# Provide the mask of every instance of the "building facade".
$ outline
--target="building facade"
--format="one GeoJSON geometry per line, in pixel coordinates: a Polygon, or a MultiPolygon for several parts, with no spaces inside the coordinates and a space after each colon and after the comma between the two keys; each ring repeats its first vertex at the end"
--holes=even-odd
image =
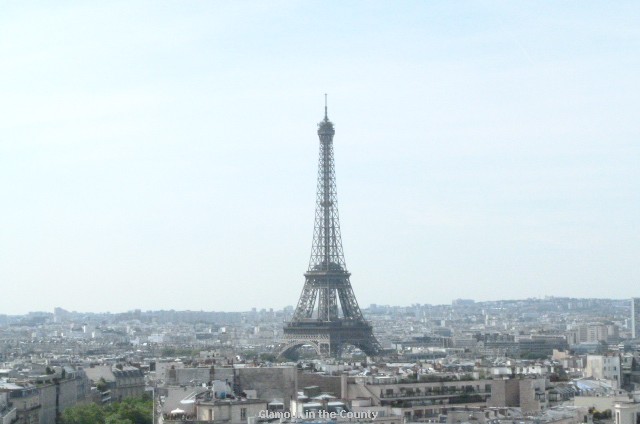
{"type": "Polygon", "coordinates": [[[634,339],[640,338],[640,298],[631,298],[631,337],[634,339]]]}

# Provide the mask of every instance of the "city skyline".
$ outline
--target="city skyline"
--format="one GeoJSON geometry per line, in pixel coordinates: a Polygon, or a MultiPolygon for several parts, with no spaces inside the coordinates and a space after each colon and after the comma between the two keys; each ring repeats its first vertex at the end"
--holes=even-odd
{"type": "MultiPolygon", "coordinates": [[[[125,310],[109,310],[101,311],[79,310],[71,310],[59,305],[54,306],[51,310],[33,310],[17,314],[8,314],[0,313],[0,316],[23,316],[31,314],[38,314],[43,313],[55,315],[56,310],[61,310],[67,313],[96,315],[107,314],[115,315],[133,313],[139,311],[143,313],[155,312],[175,312],[179,313],[184,312],[234,314],[243,314],[255,312],[280,312],[287,311],[291,314],[295,309],[295,303],[278,308],[273,308],[258,306],[254,306],[244,310],[184,309],[149,309],[137,308],[125,310]]],[[[403,309],[417,307],[451,307],[455,306],[457,302],[462,302],[462,304],[468,306],[467,302],[471,300],[471,304],[476,306],[485,304],[521,302],[527,301],[558,300],[569,300],[581,302],[586,301],[597,301],[628,302],[636,298],[597,298],[563,297],[546,296],[540,297],[478,300],[458,298],[442,304],[432,303],[394,304],[377,303],[364,305],[361,307],[365,311],[373,307],[378,308],[382,308],[403,309]]],[[[630,326],[632,321],[630,318],[630,326]]]]}
{"type": "Polygon", "coordinates": [[[0,16],[0,91],[0,177],[5,183],[0,186],[0,315],[61,308],[81,311],[170,310],[247,310],[254,306],[279,309],[298,300],[311,245],[317,157],[316,124],[323,114],[323,93],[329,93],[329,111],[336,128],[335,146],[344,250],[360,304],[446,304],[457,298],[485,299],[566,296],[605,298],[638,298],[640,189],[637,77],[640,5],[632,2],[539,4],[497,2],[452,4],[441,2],[310,4],[283,1],[275,3],[112,3],[108,5],[31,3],[5,5],[0,16]]]}

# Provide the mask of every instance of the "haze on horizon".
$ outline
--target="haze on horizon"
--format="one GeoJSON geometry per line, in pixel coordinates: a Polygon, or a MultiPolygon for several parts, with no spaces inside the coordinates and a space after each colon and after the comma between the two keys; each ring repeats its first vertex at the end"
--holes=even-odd
{"type": "Polygon", "coordinates": [[[329,93],[329,116],[337,128],[334,140],[340,216],[345,256],[359,304],[443,304],[460,297],[481,300],[554,296],[621,298],[640,296],[640,187],[638,111],[640,107],[640,4],[636,2],[383,2],[99,2],[4,2],[0,20],[0,315],[61,308],[80,311],[175,310],[237,311],[295,305],[302,290],[312,239],[318,148],[316,125],[323,115],[323,93],[329,93]]]}

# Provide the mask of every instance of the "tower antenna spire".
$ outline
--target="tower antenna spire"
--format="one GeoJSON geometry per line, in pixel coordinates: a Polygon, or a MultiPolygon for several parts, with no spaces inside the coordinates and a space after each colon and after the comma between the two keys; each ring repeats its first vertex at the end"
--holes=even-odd
{"type": "Polygon", "coordinates": [[[327,105],[327,93],[324,94],[325,98],[325,120],[328,120],[327,105]]]}

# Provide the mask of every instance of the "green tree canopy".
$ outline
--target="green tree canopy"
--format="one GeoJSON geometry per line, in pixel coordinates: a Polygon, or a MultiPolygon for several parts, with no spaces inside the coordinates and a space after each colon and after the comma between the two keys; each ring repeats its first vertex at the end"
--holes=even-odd
{"type": "Polygon", "coordinates": [[[152,424],[152,402],[148,396],[138,398],[128,398],[120,402],[102,406],[96,404],[78,405],[64,410],[61,417],[61,424],[152,424]]]}

